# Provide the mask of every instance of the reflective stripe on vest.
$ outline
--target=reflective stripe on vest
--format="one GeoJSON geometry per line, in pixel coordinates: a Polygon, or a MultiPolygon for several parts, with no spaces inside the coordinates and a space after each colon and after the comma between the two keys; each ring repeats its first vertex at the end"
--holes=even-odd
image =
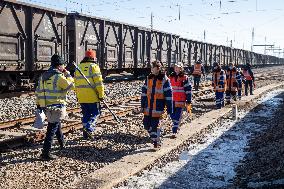
{"type": "Polygon", "coordinates": [[[65,89],[60,89],[58,86],[58,82],[60,74],[56,74],[44,82],[43,82],[41,77],[39,81],[38,86],[36,90],[37,96],[37,98],[41,107],[45,107],[49,105],[58,104],[62,104],[66,103],[66,93],[69,89],[73,87],[73,84],[71,84],[65,89]]]}
{"type": "Polygon", "coordinates": [[[186,100],[186,94],[184,90],[184,86],[183,86],[185,79],[186,81],[186,76],[181,77],[177,77],[177,79],[175,76],[171,76],[173,77],[170,77],[171,86],[173,91],[173,99],[176,103],[176,101],[180,101],[185,102],[186,100]]]}
{"type": "Polygon", "coordinates": [[[213,89],[215,92],[223,92],[225,91],[225,81],[224,81],[220,79],[221,75],[221,72],[225,73],[223,72],[225,71],[220,70],[222,71],[217,72],[213,72],[213,86],[214,84],[213,89]],[[223,81],[224,83],[223,85],[218,84],[220,83],[218,82],[223,81]]]}
{"type": "Polygon", "coordinates": [[[200,64],[195,64],[194,67],[193,75],[201,75],[202,74],[202,70],[201,69],[202,65],[200,64]]]}
{"type": "Polygon", "coordinates": [[[227,87],[227,89],[225,90],[230,91],[237,91],[237,86],[238,86],[237,82],[236,77],[237,72],[234,70],[228,70],[227,73],[226,81],[227,87]]]}
{"type": "Polygon", "coordinates": [[[243,73],[246,80],[252,80],[252,78],[248,71],[249,70],[243,70],[243,73]]]}
{"type": "MultiPolygon", "coordinates": [[[[157,110],[157,100],[164,100],[162,99],[170,100],[172,99],[166,98],[165,99],[164,93],[163,86],[166,80],[164,78],[162,81],[157,79],[156,82],[155,88],[153,90],[153,83],[154,79],[148,79],[147,86],[145,86],[147,89],[147,94],[143,94],[147,96],[147,108],[144,109],[144,115],[146,115],[154,117],[159,117],[162,115],[163,111],[161,110],[157,110]]],[[[169,88],[168,90],[170,90],[169,88]]]]}

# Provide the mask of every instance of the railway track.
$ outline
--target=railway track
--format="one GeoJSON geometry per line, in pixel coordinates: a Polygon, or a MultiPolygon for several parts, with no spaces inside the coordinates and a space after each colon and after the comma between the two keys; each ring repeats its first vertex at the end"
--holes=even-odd
{"type": "MultiPolygon", "coordinates": [[[[43,140],[45,136],[45,130],[34,129],[30,126],[34,123],[35,116],[28,117],[19,119],[11,121],[4,122],[0,124],[0,128],[2,136],[5,135],[10,137],[8,139],[0,140],[0,151],[4,151],[10,149],[16,148],[27,144],[39,142],[43,140]],[[23,130],[27,129],[28,131],[32,130],[34,131],[29,134],[11,131],[13,129],[23,129],[23,130]]],[[[140,107],[140,96],[131,97],[124,99],[118,106],[118,102],[110,104],[110,108],[120,117],[124,117],[132,113],[136,108],[140,107]]],[[[78,108],[68,109],[68,115],[73,119],[67,119],[63,120],[63,124],[62,131],[65,134],[82,128],[81,120],[79,114],[81,110],[78,108]]],[[[114,121],[112,115],[106,111],[102,111],[102,113],[97,122],[97,124],[101,124],[101,123],[114,121]]]]}
{"type": "MultiPolygon", "coordinates": [[[[13,149],[27,144],[34,143],[38,142],[43,140],[45,136],[45,130],[32,129],[31,125],[33,124],[35,117],[31,116],[27,117],[0,123],[0,132],[1,130],[0,139],[0,151],[4,151],[9,149],[13,149]],[[29,133],[22,132],[18,132],[17,129],[28,130],[29,133]],[[1,136],[4,137],[4,139],[1,139],[1,136]]],[[[111,109],[120,117],[124,117],[133,114],[134,110],[140,107],[140,96],[136,96],[132,97],[129,97],[119,101],[111,101],[110,104],[111,109]]],[[[71,119],[67,119],[63,121],[63,128],[62,126],[63,133],[69,133],[82,128],[80,116],[80,108],[73,108],[68,110],[68,114],[71,119]]],[[[214,101],[214,93],[210,86],[211,86],[211,81],[207,81],[201,84],[202,90],[197,91],[193,91],[193,98],[195,102],[210,101],[214,101]]],[[[100,123],[116,124],[111,114],[103,110],[101,115],[98,120],[98,125],[102,124],[100,123]]],[[[268,74],[260,73],[256,74],[259,82],[266,79],[276,79],[284,76],[283,72],[281,73],[268,74]]]]}
{"type": "MultiPolygon", "coordinates": [[[[34,129],[30,126],[34,123],[35,116],[31,116],[29,117],[21,118],[16,120],[8,121],[0,123],[0,131],[2,131],[2,135],[8,135],[9,137],[8,139],[0,140],[0,151],[4,151],[16,148],[25,145],[42,141],[45,136],[45,130],[34,129]],[[25,134],[27,133],[21,133],[17,132],[18,129],[27,130],[31,133],[25,134]]],[[[115,113],[118,117],[122,118],[126,116],[131,114],[140,108],[140,94],[139,96],[129,97],[120,101],[111,101],[110,107],[115,113]]],[[[81,118],[80,113],[81,109],[79,108],[68,109],[68,116],[72,119],[67,119],[63,120],[63,124],[62,131],[64,134],[72,132],[76,130],[82,129],[81,118]]],[[[103,109],[102,113],[98,119],[97,124],[99,125],[103,123],[112,124],[120,124],[116,123],[112,115],[103,109]]],[[[209,82],[203,83],[201,85],[202,90],[198,91],[193,91],[193,96],[202,96],[203,94],[207,94],[212,93],[209,82]]]]}

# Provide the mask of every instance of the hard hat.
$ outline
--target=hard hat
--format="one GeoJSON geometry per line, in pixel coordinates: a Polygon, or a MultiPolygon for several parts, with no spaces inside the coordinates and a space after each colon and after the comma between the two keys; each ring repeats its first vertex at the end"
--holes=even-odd
{"type": "Polygon", "coordinates": [[[85,57],[94,59],[95,61],[96,57],[96,51],[95,51],[91,49],[87,50],[85,53],[85,57]]]}
{"type": "Polygon", "coordinates": [[[183,63],[182,62],[178,62],[173,66],[176,66],[182,68],[183,68],[183,63]]]}
{"type": "Polygon", "coordinates": [[[61,56],[60,56],[56,54],[54,54],[51,58],[51,66],[54,67],[61,65],[65,64],[64,63],[64,61],[61,56]]]}
{"type": "Polygon", "coordinates": [[[199,58],[196,62],[196,63],[201,64],[202,62],[201,58],[200,60],[199,58]]]}
{"type": "Polygon", "coordinates": [[[218,66],[219,66],[219,63],[218,62],[214,62],[213,65],[213,67],[218,66]]]}

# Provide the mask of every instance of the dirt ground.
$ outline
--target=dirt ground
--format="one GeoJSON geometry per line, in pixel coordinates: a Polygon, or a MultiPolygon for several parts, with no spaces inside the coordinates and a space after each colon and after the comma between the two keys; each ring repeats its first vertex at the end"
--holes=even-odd
{"type": "MultiPolygon", "coordinates": [[[[281,94],[276,97],[283,99],[282,100],[281,104],[272,116],[266,117],[258,118],[258,122],[264,124],[271,125],[263,131],[256,131],[252,133],[252,137],[249,142],[247,149],[247,154],[244,159],[241,165],[236,168],[237,176],[235,180],[235,186],[242,188],[284,188],[284,122],[284,93],[281,94]]],[[[256,112],[257,110],[264,107],[259,107],[255,109],[256,112]]]]}

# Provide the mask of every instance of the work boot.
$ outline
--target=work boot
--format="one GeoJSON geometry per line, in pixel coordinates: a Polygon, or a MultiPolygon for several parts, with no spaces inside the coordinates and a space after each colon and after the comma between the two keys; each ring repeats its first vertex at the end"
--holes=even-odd
{"type": "Polygon", "coordinates": [[[172,139],[174,139],[178,137],[176,135],[178,134],[174,133],[169,137],[172,139]]]}
{"type": "Polygon", "coordinates": [[[51,153],[46,154],[42,153],[40,157],[42,160],[47,161],[54,160],[58,158],[57,156],[53,155],[49,154],[51,153]]]}
{"type": "Polygon", "coordinates": [[[64,150],[66,147],[66,142],[59,142],[59,150],[64,150]]]}
{"type": "Polygon", "coordinates": [[[83,128],[83,138],[86,140],[91,139],[89,140],[94,140],[94,137],[91,131],[89,131],[85,128],[83,128]]]}
{"type": "Polygon", "coordinates": [[[157,142],[154,142],[153,145],[155,150],[157,150],[161,148],[161,144],[157,142]]]}

